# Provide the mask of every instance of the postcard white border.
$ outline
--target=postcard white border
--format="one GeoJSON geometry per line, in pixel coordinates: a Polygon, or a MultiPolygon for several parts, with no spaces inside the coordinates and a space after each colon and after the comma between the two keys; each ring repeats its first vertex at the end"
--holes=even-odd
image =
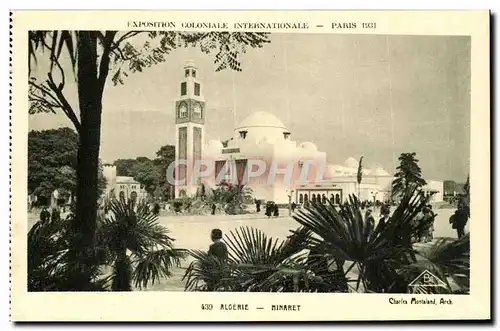
{"type": "MultiPolygon", "coordinates": [[[[103,11],[16,11],[12,17],[12,102],[11,231],[11,302],[11,319],[15,321],[256,321],[379,320],[490,319],[490,146],[489,12],[485,11],[334,11],[262,11],[258,12],[206,11],[191,12],[175,11],[125,11],[121,12],[103,11]],[[309,30],[273,30],[274,33],[348,33],[414,35],[471,35],[471,188],[473,221],[470,225],[471,232],[471,295],[451,296],[454,305],[392,305],[387,301],[391,295],[376,294],[220,293],[152,292],[114,293],[28,293],[26,248],[27,226],[26,186],[28,116],[27,51],[29,30],[127,30],[128,20],[220,21],[231,23],[235,21],[255,22],[272,21],[307,21],[311,25],[309,30]],[[267,310],[233,311],[204,311],[199,307],[204,303],[211,303],[217,307],[222,303],[248,303],[251,307],[272,303],[301,304],[301,312],[278,312],[267,310]],[[333,21],[354,21],[377,22],[377,29],[368,31],[333,31],[327,28],[315,28],[316,23],[327,26],[333,21]]],[[[392,295],[398,298],[412,295],[392,295]]]]}

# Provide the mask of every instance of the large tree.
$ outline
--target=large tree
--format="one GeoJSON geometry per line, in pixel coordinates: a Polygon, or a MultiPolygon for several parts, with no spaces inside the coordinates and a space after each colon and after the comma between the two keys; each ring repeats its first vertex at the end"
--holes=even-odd
{"type": "Polygon", "coordinates": [[[118,159],[112,164],[116,166],[116,172],[117,176],[129,176],[133,177],[133,173],[132,172],[133,166],[137,163],[137,159],[118,159]]]}
{"type": "Polygon", "coordinates": [[[70,250],[74,253],[75,269],[79,275],[75,277],[75,290],[88,290],[91,280],[90,269],[95,260],[93,251],[96,226],[98,189],[97,190],[103,92],[109,76],[114,84],[121,84],[129,72],[141,72],[147,67],[165,61],[168,54],[177,47],[197,46],[203,52],[208,54],[215,52],[216,72],[228,68],[238,71],[242,70],[237,56],[245,52],[247,47],[261,47],[269,41],[266,33],[243,33],[227,32],[187,33],[171,31],[152,32],[130,31],[123,33],[116,31],[30,31],[28,40],[29,56],[29,87],[30,113],[62,111],[72,122],[79,135],[77,166],[76,216],[72,224],[72,232],[76,234],[70,250]],[[38,79],[33,74],[32,61],[47,55],[50,65],[47,74],[38,79]],[[78,104],[70,104],[65,89],[65,82],[72,75],[77,84],[78,104]],[[150,39],[139,50],[129,41],[140,34],[147,34],[150,39]],[[62,60],[65,57],[70,59],[68,68],[62,60]]]}
{"type": "Polygon", "coordinates": [[[419,159],[416,159],[416,152],[410,153],[402,153],[398,159],[400,163],[396,170],[398,170],[395,175],[395,178],[392,183],[392,196],[396,197],[401,195],[413,188],[420,188],[425,185],[426,185],[426,181],[422,177],[421,169],[418,164],[419,159]]]}
{"type": "Polygon", "coordinates": [[[53,191],[58,188],[70,189],[73,182],[69,176],[64,176],[67,168],[74,168],[76,165],[76,153],[78,138],[76,133],[69,128],[62,128],[42,131],[30,131],[28,134],[28,192],[30,193],[49,198],[53,191]]]}
{"type": "Polygon", "coordinates": [[[157,192],[164,198],[170,198],[172,184],[167,181],[167,171],[168,167],[171,163],[175,161],[175,146],[171,145],[164,145],[157,151],[156,155],[157,157],[152,161],[158,166],[160,173],[160,180],[157,187],[157,192]]]}
{"type": "MultiPolygon", "coordinates": [[[[65,128],[37,131],[30,131],[28,135],[28,192],[37,196],[47,201],[50,197],[53,191],[57,189],[74,194],[76,189],[76,164],[77,156],[78,136],[72,129],[65,127],[65,128]]],[[[100,165],[98,177],[98,195],[102,193],[106,185],[101,166],[100,165]]]]}
{"type": "Polygon", "coordinates": [[[153,195],[161,180],[162,175],[159,167],[151,160],[147,158],[141,159],[138,158],[138,161],[133,166],[131,171],[133,178],[143,185],[145,189],[148,194],[153,195]]]}

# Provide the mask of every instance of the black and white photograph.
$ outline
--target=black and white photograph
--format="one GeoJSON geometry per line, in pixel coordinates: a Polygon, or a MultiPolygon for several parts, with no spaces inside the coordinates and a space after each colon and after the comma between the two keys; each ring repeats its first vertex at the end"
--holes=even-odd
{"type": "MultiPolygon", "coordinates": [[[[472,40],[470,35],[371,34],[381,22],[325,21],[325,26],[336,33],[308,33],[309,26],[324,27],[305,21],[285,20],[281,23],[225,23],[207,18],[211,23],[127,21],[127,30],[27,30],[27,91],[26,172],[26,258],[27,292],[245,292],[298,293],[305,295],[383,294],[386,307],[428,305],[438,309],[474,292],[471,280],[471,231],[471,223],[489,224],[473,207],[474,180],[481,180],[471,169],[471,114],[475,106],[472,99],[472,40]],[[359,29],[359,33],[341,33],[339,29],[359,29]]],[[[201,303],[202,310],[299,312],[302,304],[276,299],[250,306],[239,301],[201,303]]]]}

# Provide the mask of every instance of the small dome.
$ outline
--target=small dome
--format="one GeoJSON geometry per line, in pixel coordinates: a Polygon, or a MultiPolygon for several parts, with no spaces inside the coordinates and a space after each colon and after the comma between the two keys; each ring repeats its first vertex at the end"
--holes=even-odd
{"type": "Polygon", "coordinates": [[[232,139],[229,140],[227,144],[227,147],[230,148],[234,148],[238,147],[238,141],[232,138],[232,139]]]}
{"type": "Polygon", "coordinates": [[[357,160],[355,158],[351,157],[349,157],[345,162],[345,166],[351,168],[357,168],[359,164],[357,160]]]}
{"type": "Polygon", "coordinates": [[[390,176],[390,174],[382,168],[380,167],[377,168],[371,173],[375,176],[390,176]]]}
{"type": "Polygon", "coordinates": [[[310,142],[305,142],[300,144],[300,148],[302,148],[311,151],[316,151],[318,150],[316,145],[314,143],[310,142]]]}
{"type": "Polygon", "coordinates": [[[252,114],[243,120],[234,130],[239,130],[243,128],[256,127],[269,127],[274,128],[287,129],[286,128],[282,121],[278,119],[275,115],[267,112],[260,111],[252,114]]]}
{"type": "Polygon", "coordinates": [[[223,145],[221,141],[217,140],[211,140],[206,144],[207,148],[212,149],[222,149],[223,147],[223,145]]]}

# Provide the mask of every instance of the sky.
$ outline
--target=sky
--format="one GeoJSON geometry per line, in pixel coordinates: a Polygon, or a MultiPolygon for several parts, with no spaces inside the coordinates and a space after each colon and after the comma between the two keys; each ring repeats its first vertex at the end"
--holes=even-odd
{"type": "MultiPolygon", "coordinates": [[[[327,152],[328,163],[341,164],[348,158],[364,156],[365,167],[381,166],[391,173],[398,164],[398,156],[404,152],[416,152],[424,178],[435,180],[453,180],[464,182],[469,170],[470,140],[470,38],[457,36],[403,36],[302,34],[271,34],[270,43],[259,49],[249,49],[241,56],[242,72],[224,71],[215,73],[214,56],[205,54],[196,48],[179,48],[168,55],[166,62],[148,68],[142,72],[129,75],[123,85],[114,86],[109,79],[104,92],[100,158],[107,163],[119,158],[152,157],[163,144],[175,144],[174,104],[179,96],[184,63],[192,59],[198,67],[198,75],[206,102],[205,140],[231,138],[234,127],[247,116],[256,111],[266,111],[280,118],[290,131],[293,140],[314,142],[319,150],[327,152]]],[[[72,125],[63,114],[30,114],[29,125],[32,131],[72,125]]],[[[65,90],[71,104],[77,109],[76,83],[67,78],[65,90]]],[[[39,64],[34,74],[44,72],[43,64],[39,64]]]]}

